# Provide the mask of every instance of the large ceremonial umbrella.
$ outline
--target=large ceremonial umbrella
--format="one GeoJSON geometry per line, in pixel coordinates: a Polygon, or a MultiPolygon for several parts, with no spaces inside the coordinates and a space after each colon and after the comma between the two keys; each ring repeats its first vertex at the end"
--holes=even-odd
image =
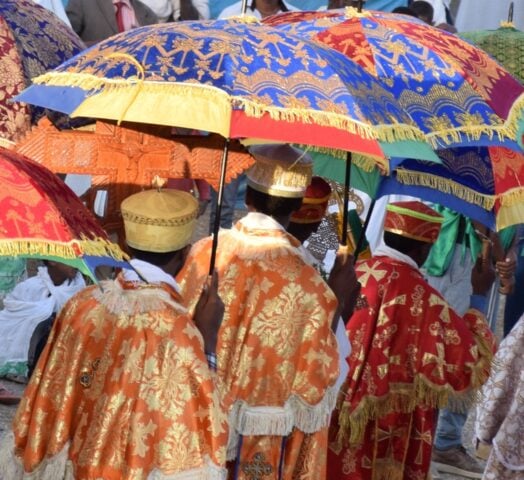
{"type": "Polygon", "coordinates": [[[43,114],[42,109],[31,109],[25,105],[10,100],[30,84],[32,78],[56,67],[85,48],[78,36],[54,14],[30,0],[1,0],[0,6],[0,136],[15,141],[29,129],[32,117],[34,121],[43,114]]]}
{"type": "MultiPolygon", "coordinates": [[[[209,22],[185,22],[143,27],[117,35],[94,46],[65,63],[54,71],[34,79],[35,84],[18,97],[24,101],[54,109],[72,115],[194,128],[221,134],[225,138],[257,137],[263,140],[289,142],[363,152],[376,156],[391,155],[408,147],[414,157],[434,158],[426,143],[416,142],[422,138],[421,132],[388,91],[371,75],[358,65],[337,52],[265,26],[238,19],[209,22]]],[[[215,234],[218,230],[222,193],[219,187],[215,234]]],[[[223,173],[227,160],[227,142],[224,152],[223,173]]]]}
{"type": "Polygon", "coordinates": [[[41,165],[16,152],[0,148],[0,233],[0,255],[11,256],[19,256],[54,260],[74,266],[96,281],[95,270],[98,265],[105,265],[130,268],[126,261],[127,256],[118,246],[110,242],[105,232],[75,194],[54,174],[41,165]]]}
{"type": "Polygon", "coordinates": [[[506,70],[482,50],[452,34],[430,26],[413,17],[382,12],[362,11],[350,7],[346,9],[324,12],[287,12],[264,19],[264,23],[326,45],[346,55],[364,67],[385,85],[426,134],[428,138],[436,149],[460,146],[503,144],[517,149],[518,133],[524,121],[524,87],[506,70]]]}
{"type": "MultiPolygon", "coordinates": [[[[433,163],[412,159],[393,159],[387,167],[379,169],[368,159],[357,156],[353,157],[352,186],[367,193],[373,199],[390,194],[403,194],[421,198],[428,201],[446,206],[480,222],[492,229],[500,230],[504,228],[524,221],[524,153],[501,147],[465,147],[437,150],[441,163],[433,163]]],[[[344,169],[335,170],[332,162],[316,162],[317,173],[339,182],[344,180],[344,169]]]]}

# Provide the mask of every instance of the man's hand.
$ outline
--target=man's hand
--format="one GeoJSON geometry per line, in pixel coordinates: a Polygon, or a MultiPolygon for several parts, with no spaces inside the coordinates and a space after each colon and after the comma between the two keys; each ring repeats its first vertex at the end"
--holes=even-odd
{"type": "Polygon", "coordinates": [[[202,334],[204,341],[204,348],[206,353],[212,354],[216,352],[216,347],[218,335],[218,331],[222,322],[224,314],[224,305],[218,293],[218,275],[215,269],[212,276],[207,277],[203,290],[195,309],[193,319],[195,324],[202,334]]]}
{"type": "MultiPolygon", "coordinates": [[[[354,310],[361,286],[358,281],[354,266],[353,256],[339,251],[336,256],[335,262],[327,283],[330,287],[335,295],[339,303],[339,307],[338,312],[346,324],[354,310]]],[[[338,321],[338,316],[336,320],[338,321]]]]}
{"type": "Polygon", "coordinates": [[[471,273],[471,282],[473,289],[473,294],[485,296],[491,287],[495,279],[495,272],[492,265],[491,255],[487,258],[480,256],[477,260],[475,265],[471,273]]]}

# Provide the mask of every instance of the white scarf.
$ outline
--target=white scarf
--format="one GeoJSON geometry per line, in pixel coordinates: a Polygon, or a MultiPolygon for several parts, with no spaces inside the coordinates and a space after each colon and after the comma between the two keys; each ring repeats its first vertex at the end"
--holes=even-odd
{"type": "Polygon", "coordinates": [[[418,270],[419,270],[419,267],[414,260],[410,257],[390,247],[383,243],[378,245],[373,254],[373,256],[386,256],[402,262],[407,264],[418,270]]]}
{"type": "Polygon", "coordinates": [[[49,275],[46,267],[39,267],[37,275],[26,280],[17,285],[13,291],[7,295],[4,301],[4,309],[0,314],[0,321],[6,318],[38,318],[42,321],[49,317],[53,312],[58,312],[67,301],[76,293],[85,287],[85,283],[82,276],[78,271],[74,279],[65,281],[64,283],[58,286],[54,285],[49,275]]]}

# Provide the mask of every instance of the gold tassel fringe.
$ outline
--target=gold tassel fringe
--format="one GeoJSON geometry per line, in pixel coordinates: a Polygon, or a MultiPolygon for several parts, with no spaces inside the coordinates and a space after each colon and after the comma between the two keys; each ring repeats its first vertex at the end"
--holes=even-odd
{"type": "MultiPolygon", "coordinates": [[[[454,411],[466,411],[476,399],[476,391],[470,389],[461,393],[452,392],[449,387],[431,384],[425,377],[418,375],[412,384],[400,384],[392,385],[388,394],[382,397],[368,396],[361,401],[356,409],[352,410],[350,404],[344,401],[339,406],[340,413],[338,418],[339,428],[336,441],[342,444],[348,441],[352,444],[357,444],[362,442],[367,425],[369,421],[386,415],[393,412],[410,413],[419,405],[424,405],[433,408],[441,408],[452,405],[454,411]]],[[[485,365],[479,363],[473,372],[475,386],[480,386],[480,380],[484,377],[485,365]]]]}
{"type": "Polygon", "coordinates": [[[397,179],[401,184],[419,186],[433,188],[447,194],[451,194],[470,203],[478,205],[487,210],[491,210],[494,206],[496,196],[482,194],[451,180],[440,176],[427,173],[411,171],[403,168],[399,168],[395,170],[397,179]]]}
{"type": "Polygon", "coordinates": [[[95,256],[110,257],[116,260],[128,260],[129,258],[120,248],[119,246],[103,239],[87,240],[89,239],[76,240],[66,243],[62,243],[31,239],[18,239],[14,240],[4,239],[0,241],[0,255],[5,256],[50,256],[67,259],[73,259],[78,258],[83,255],[95,256]]]}
{"type": "MultiPolygon", "coordinates": [[[[34,79],[34,83],[58,86],[66,86],[77,87],[87,91],[103,90],[106,95],[109,91],[113,95],[118,95],[118,91],[127,91],[131,88],[139,89],[141,94],[146,93],[163,94],[167,95],[175,93],[183,98],[196,95],[202,98],[206,98],[212,103],[226,108],[239,107],[243,108],[247,116],[259,118],[267,114],[274,120],[290,122],[302,122],[340,129],[367,139],[373,139],[388,142],[407,140],[417,141],[425,141],[424,135],[418,127],[406,124],[376,125],[367,125],[339,113],[319,111],[308,109],[294,109],[269,106],[265,104],[251,101],[244,98],[232,97],[223,91],[215,87],[197,83],[164,83],[160,81],[144,81],[138,76],[125,79],[106,79],[83,73],[49,72],[34,79]]],[[[96,92],[92,98],[94,102],[96,92]]]]}

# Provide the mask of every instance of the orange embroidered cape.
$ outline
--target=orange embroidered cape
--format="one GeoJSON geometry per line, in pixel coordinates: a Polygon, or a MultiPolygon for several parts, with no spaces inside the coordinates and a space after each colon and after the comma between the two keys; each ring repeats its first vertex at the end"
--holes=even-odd
{"type": "MultiPolygon", "coordinates": [[[[230,441],[228,459],[235,458],[236,434],[248,435],[288,435],[295,427],[305,433],[313,433],[327,427],[336,398],[334,385],[338,375],[338,351],[335,337],[331,330],[331,323],[337,304],[335,297],[314,268],[305,263],[298,249],[299,242],[280,228],[257,228],[245,219],[262,218],[265,222],[274,220],[259,213],[250,213],[230,230],[222,230],[219,237],[216,266],[219,276],[219,293],[225,304],[224,320],[220,330],[217,348],[218,373],[223,385],[226,405],[230,410],[230,441]]],[[[178,276],[184,299],[191,310],[198,298],[209,267],[211,239],[206,238],[194,245],[183,269],[178,276]]]]}
{"type": "Polygon", "coordinates": [[[22,400],[13,423],[14,446],[9,459],[4,450],[0,477],[15,480],[23,477],[24,473],[35,479],[129,480],[162,479],[225,479],[224,467],[228,434],[227,417],[221,406],[212,376],[204,354],[202,338],[173,288],[165,284],[143,285],[123,281],[119,277],[116,281],[102,282],[101,286],[86,289],[70,300],[57,318],[49,340],[22,400]]]}
{"type": "Polygon", "coordinates": [[[328,476],[345,480],[425,478],[429,467],[436,407],[444,407],[450,402],[456,408],[465,407],[472,399],[471,392],[487,379],[495,346],[494,338],[482,314],[471,308],[462,318],[457,315],[438,292],[425,281],[418,269],[404,262],[385,256],[378,256],[358,263],[356,269],[362,287],[359,305],[346,326],[353,350],[349,359],[350,373],[340,398],[330,429],[333,441],[330,445],[328,476]]]}

